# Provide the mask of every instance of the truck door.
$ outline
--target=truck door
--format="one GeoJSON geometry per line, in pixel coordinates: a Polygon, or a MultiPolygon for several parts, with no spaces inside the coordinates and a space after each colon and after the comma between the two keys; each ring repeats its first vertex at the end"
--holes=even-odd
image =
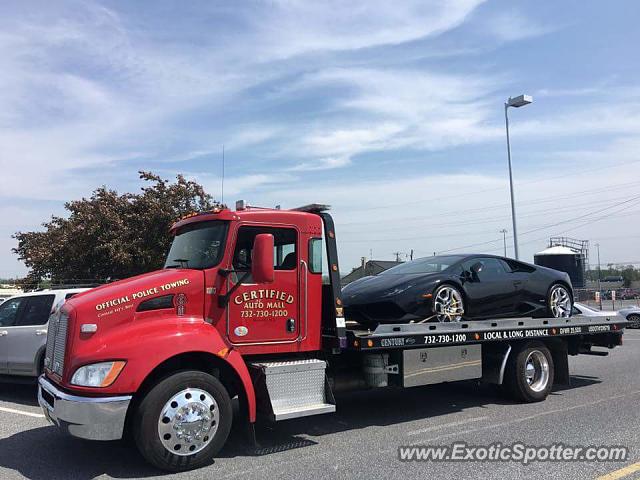
{"type": "Polygon", "coordinates": [[[236,283],[240,285],[230,296],[227,311],[227,333],[233,343],[243,344],[247,343],[294,342],[300,336],[304,335],[304,318],[302,318],[299,282],[300,266],[299,232],[293,227],[274,227],[247,225],[239,227],[236,236],[232,264],[234,272],[228,277],[228,288],[232,288],[236,283]],[[266,233],[274,236],[274,282],[263,285],[254,284],[250,275],[252,247],[256,235],[266,233]]]}
{"type": "Polygon", "coordinates": [[[46,346],[47,330],[47,325],[54,301],[56,295],[45,295],[29,296],[22,312],[14,326],[8,328],[10,340],[8,347],[8,361],[9,375],[36,375],[39,367],[36,363],[38,354],[46,346]]]}

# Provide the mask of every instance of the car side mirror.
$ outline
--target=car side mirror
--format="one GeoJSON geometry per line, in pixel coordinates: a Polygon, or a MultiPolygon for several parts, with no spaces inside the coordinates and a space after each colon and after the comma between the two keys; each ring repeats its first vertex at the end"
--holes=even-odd
{"type": "Polygon", "coordinates": [[[274,280],[274,238],[272,234],[259,234],[255,236],[252,254],[251,274],[254,282],[259,284],[264,283],[272,283],[274,280]]]}
{"type": "Polygon", "coordinates": [[[467,270],[464,270],[462,276],[463,280],[471,282],[472,280],[473,282],[473,277],[471,272],[467,270]]]}

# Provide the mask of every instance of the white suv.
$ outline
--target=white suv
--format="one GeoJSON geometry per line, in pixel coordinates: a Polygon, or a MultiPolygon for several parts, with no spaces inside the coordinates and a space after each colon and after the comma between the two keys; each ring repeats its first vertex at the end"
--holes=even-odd
{"type": "Polygon", "coordinates": [[[0,375],[38,376],[42,373],[49,317],[55,311],[69,298],[88,289],[84,288],[72,288],[70,289],[57,289],[36,291],[13,296],[0,303],[0,375]]]}

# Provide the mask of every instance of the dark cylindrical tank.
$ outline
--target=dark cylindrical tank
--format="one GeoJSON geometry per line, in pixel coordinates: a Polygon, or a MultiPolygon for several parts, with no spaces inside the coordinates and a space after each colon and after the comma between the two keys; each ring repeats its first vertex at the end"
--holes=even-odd
{"type": "Polygon", "coordinates": [[[567,247],[562,247],[556,246],[547,249],[534,255],[534,264],[550,268],[568,273],[572,282],[574,288],[585,288],[584,260],[582,255],[567,247]]]}

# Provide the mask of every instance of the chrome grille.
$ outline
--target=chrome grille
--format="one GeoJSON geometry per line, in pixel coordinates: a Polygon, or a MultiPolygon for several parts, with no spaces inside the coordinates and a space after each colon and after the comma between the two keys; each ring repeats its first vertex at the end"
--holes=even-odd
{"type": "Polygon", "coordinates": [[[64,368],[64,363],[68,326],[68,314],[61,310],[59,313],[51,317],[48,327],[48,332],[45,359],[45,367],[57,374],[62,376],[64,368]]]}

